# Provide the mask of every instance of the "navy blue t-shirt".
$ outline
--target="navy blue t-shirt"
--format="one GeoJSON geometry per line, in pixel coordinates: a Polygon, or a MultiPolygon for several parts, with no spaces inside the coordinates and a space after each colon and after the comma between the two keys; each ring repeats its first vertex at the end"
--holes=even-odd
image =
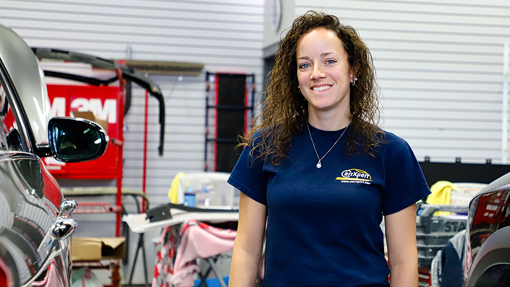
{"type": "MultiPolygon", "coordinates": [[[[412,150],[404,140],[386,131],[386,142],[377,147],[375,158],[362,152],[348,157],[344,146],[345,135],[322,161],[322,169],[315,168],[318,160],[306,131],[293,137],[287,157],[281,165],[275,166],[268,160],[253,160],[249,154],[251,147],[246,147],[233,170],[228,182],[254,200],[267,206],[268,210],[264,286],[389,286],[387,278],[389,270],[384,254],[383,232],[380,227],[382,216],[397,212],[413,204],[430,193],[422,172],[412,150]]],[[[323,131],[310,126],[311,133],[319,156],[323,156],[344,131],[323,131]]]]}

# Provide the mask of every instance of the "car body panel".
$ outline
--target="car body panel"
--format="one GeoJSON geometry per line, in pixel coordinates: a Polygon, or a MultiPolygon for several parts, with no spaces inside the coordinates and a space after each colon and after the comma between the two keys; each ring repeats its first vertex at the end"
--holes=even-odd
{"type": "Polygon", "coordinates": [[[4,66],[9,72],[12,81],[22,102],[28,118],[30,122],[30,128],[35,138],[36,143],[41,143],[47,140],[47,125],[49,118],[50,103],[47,94],[47,88],[44,79],[44,73],[40,67],[39,62],[36,57],[28,56],[33,53],[26,43],[14,32],[6,27],[0,26],[0,53],[4,66]]]}
{"type": "Polygon", "coordinates": [[[510,274],[510,172],[494,181],[481,190],[470,202],[466,236],[466,253],[464,266],[465,272],[466,286],[508,286],[506,285],[497,285],[498,280],[501,284],[509,284],[509,281],[505,281],[510,274]]]}
{"type": "MultiPolygon", "coordinates": [[[[48,267],[49,261],[56,260],[57,266],[70,266],[68,251],[66,247],[69,242],[55,242],[48,234],[59,213],[59,206],[63,198],[55,181],[45,168],[40,159],[34,157],[29,154],[20,152],[16,153],[0,154],[0,198],[2,213],[0,220],[0,245],[9,252],[15,262],[20,285],[24,285],[36,279],[38,273],[42,273],[48,267]]],[[[63,280],[67,282],[70,275],[69,268],[59,270],[63,280]]]]}

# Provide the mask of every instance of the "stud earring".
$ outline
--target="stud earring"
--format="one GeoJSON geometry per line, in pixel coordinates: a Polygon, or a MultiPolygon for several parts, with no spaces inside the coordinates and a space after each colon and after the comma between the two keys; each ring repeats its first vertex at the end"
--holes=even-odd
{"type": "Polygon", "coordinates": [[[298,92],[300,95],[301,93],[300,86],[299,85],[297,86],[298,92]]]}
{"type": "Polygon", "coordinates": [[[352,86],[355,86],[356,85],[356,81],[359,80],[355,77],[351,83],[352,86]]]}

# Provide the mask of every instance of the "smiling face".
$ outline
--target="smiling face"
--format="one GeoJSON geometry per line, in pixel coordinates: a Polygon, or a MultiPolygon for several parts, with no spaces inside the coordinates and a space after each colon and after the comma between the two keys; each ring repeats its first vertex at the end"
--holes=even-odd
{"type": "Polygon", "coordinates": [[[342,42],[338,37],[335,32],[324,28],[315,28],[302,36],[298,43],[296,52],[297,62],[297,76],[300,88],[302,94],[308,102],[309,121],[315,121],[326,116],[328,119],[348,119],[350,111],[349,107],[350,99],[350,84],[354,78],[348,62],[348,57],[342,42]]]}

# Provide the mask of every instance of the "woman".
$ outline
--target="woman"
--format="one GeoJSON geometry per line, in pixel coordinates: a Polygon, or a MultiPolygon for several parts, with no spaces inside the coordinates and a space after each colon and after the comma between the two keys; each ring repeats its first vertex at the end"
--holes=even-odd
{"type": "Polygon", "coordinates": [[[235,242],[230,275],[230,287],[254,286],[265,234],[266,240],[264,286],[389,286],[388,275],[391,274],[391,286],[418,286],[417,254],[415,234],[416,202],[430,193],[420,168],[412,151],[406,142],[393,134],[378,128],[378,98],[376,81],[370,52],[352,27],[341,24],[335,16],[310,11],[296,19],[288,33],[281,42],[269,80],[262,123],[248,133],[245,148],[228,181],[241,191],[238,234],[235,242]],[[379,226],[384,215],[389,267],[384,254],[383,232],[379,226]]]}

